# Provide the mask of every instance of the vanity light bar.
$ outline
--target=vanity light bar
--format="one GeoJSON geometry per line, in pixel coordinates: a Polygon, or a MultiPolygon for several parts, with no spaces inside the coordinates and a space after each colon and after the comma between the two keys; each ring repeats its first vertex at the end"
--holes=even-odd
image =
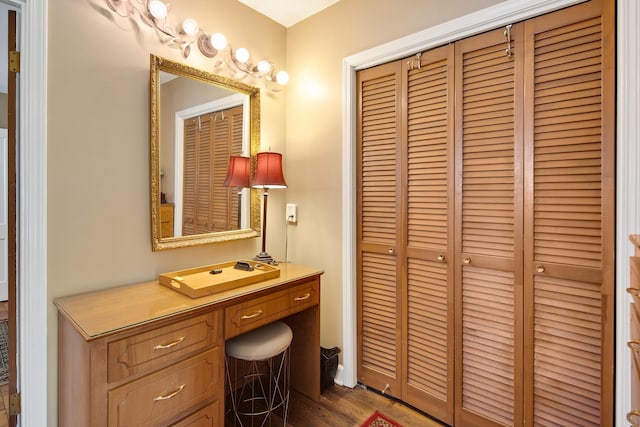
{"type": "Polygon", "coordinates": [[[162,40],[163,44],[168,44],[180,49],[184,57],[188,58],[194,45],[198,48],[201,54],[208,58],[217,58],[214,68],[224,68],[236,78],[250,77],[257,81],[264,79],[266,89],[278,91],[289,82],[288,72],[281,70],[277,72],[274,64],[267,60],[261,60],[255,66],[251,64],[249,51],[242,47],[234,49],[228,46],[226,37],[220,33],[209,34],[198,26],[197,20],[190,18],[184,19],[179,28],[169,25],[169,5],[160,0],[105,0],[108,7],[112,12],[123,18],[137,19],[146,25],[158,31],[158,36],[165,36],[169,39],[162,40]]]}

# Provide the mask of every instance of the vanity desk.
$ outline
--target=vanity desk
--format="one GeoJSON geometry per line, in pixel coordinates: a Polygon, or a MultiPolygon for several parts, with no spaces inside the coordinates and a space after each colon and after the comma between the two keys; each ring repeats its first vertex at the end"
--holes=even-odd
{"type": "Polygon", "coordinates": [[[84,294],[60,298],[54,301],[58,309],[58,417],[60,426],[150,426],[163,425],[186,426],[224,426],[224,342],[228,339],[276,320],[283,320],[293,331],[291,350],[291,387],[315,400],[320,397],[320,354],[319,307],[321,270],[286,263],[280,265],[280,277],[194,299],[161,285],[156,281],[123,286],[84,294]]]}

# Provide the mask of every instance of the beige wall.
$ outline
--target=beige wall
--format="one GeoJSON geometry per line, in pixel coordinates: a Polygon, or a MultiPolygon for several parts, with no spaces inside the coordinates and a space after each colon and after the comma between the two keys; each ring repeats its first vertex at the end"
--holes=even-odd
{"type": "MultiPolygon", "coordinates": [[[[260,240],[255,239],[153,253],[151,249],[150,224],[148,104],[149,54],[153,53],[202,68],[207,67],[207,61],[196,51],[189,60],[184,60],[178,51],[161,45],[154,34],[145,28],[135,31],[122,20],[113,22],[103,0],[57,0],[49,3],[48,103],[48,296],[52,300],[57,297],[156,278],[161,272],[252,256],[259,252],[260,240]]],[[[234,0],[183,0],[172,4],[176,16],[196,16],[202,28],[223,32],[235,47],[246,46],[257,58],[265,57],[280,65],[286,62],[286,29],[234,0]]],[[[285,138],[285,109],[284,94],[262,95],[262,139],[275,151],[283,151],[285,138]]],[[[51,304],[49,310],[48,360],[49,426],[55,426],[57,414],[57,321],[55,307],[51,304]]],[[[284,257],[283,224],[269,226],[268,250],[277,258],[284,257]]],[[[284,194],[273,190],[270,216],[284,218],[284,207],[278,212],[284,194]]]]}
{"type": "Polygon", "coordinates": [[[287,36],[287,66],[291,76],[291,82],[287,89],[287,148],[286,152],[288,181],[287,200],[299,206],[299,224],[289,229],[291,259],[297,263],[315,265],[325,269],[322,286],[321,333],[323,346],[331,347],[337,345],[342,348],[342,286],[352,286],[342,282],[341,272],[343,259],[341,234],[342,186],[342,60],[346,57],[495,4],[500,0],[470,0],[445,2],[440,0],[397,0],[393,2],[362,0],[342,0],[330,8],[288,29],[287,36]]]}
{"type": "MultiPolygon", "coordinates": [[[[259,239],[153,253],[150,244],[148,123],[148,73],[150,52],[205,69],[208,63],[197,52],[185,61],[177,51],[161,45],[145,27],[136,32],[122,20],[112,22],[102,0],[58,0],[49,3],[48,152],[48,287],[49,299],[154,278],[161,272],[249,256],[259,251],[259,239]]],[[[439,0],[399,0],[392,2],[361,0],[344,0],[288,30],[232,0],[186,0],[171,3],[177,16],[195,16],[203,28],[224,32],[234,46],[246,46],[256,55],[285,65],[293,79],[284,93],[262,93],[262,147],[285,153],[285,173],[290,189],[270,192],[268,251],[281,260],[285,253],[285,230],[289,237],[288,254],[291,261],[323,268],[322,303],[322,345],[342,347],[342,285],[341,272],[343,255],[341,249],[342,58],[361,51],[499,2],[499,0],[470,0],[443,2],[439,0]],[[284,227],[284,202],[298,203],[299,224],[284,227]]],[[[56,426],[57,384],[57,313],[52,303],[49,310],[49,425],[56,426]]]]}

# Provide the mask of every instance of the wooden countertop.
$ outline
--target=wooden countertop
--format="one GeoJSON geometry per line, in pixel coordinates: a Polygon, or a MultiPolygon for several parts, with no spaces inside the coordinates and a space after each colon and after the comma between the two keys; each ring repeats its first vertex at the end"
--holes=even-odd
{"type": "Polygon", "coordinates": [[[289,263],[279,264],[280,277],[194,299],[186,296],[154,281],[116,287],[94,292],[58,298],[53,301],[60,312],[71,321],[85,339],[90,340],[130,327],[146,323],[191,310],[219,304],[253,293],[262,291],[294,281],[322,274],[322,270],[289,263]]]}

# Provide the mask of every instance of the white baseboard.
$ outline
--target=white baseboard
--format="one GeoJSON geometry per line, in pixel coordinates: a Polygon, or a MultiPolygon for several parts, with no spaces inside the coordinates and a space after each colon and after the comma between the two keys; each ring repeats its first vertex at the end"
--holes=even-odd
{"type": "Polygon", "coordinates": [[[345,386],[344,371],[344,366],[341,364],[339,364],[336,371],[336,375],[333,383],[343,386],[345,386]]]}

